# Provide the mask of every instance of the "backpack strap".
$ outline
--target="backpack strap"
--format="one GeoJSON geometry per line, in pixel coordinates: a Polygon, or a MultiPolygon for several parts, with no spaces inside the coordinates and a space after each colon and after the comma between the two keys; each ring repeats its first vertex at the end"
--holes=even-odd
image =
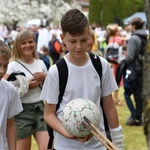
{"type": "Polygon", "coordinates": [[[67,82],[68,76],[68,68],[65,60],[63,59],[65,58],[61,58],[60,60],[56,62],[56,65],[58,69],[59,79],[59,91],[60,91],[58,99],[58,103],[56,109],[57,111],[59,107],[62,100],[62,96],[63,97],[67,82]]]}
{"type": "MultiPolygon", "coordinates": [[[[58,104],[56,105],[56,109],[57,111],[59,107],[62,100],[62,96],[63,97],[67,82],[68,76],[68,68],[65,60],[63,59],[65,58],[62,58],[56,62],[56,65],[58,69],[59,81],[59,93],[60,91],[58,98],[58,104]]],[[[47,129],[50,137],[48,145],[48,149],[52,149],[53,141],[54,137],[53,133],[53,129],[49,126],[47,124],[47,129]]]]}
{"type": "MultiPolygon", "coordinates": [[[[101,61],[99,57],[99,56],[96,55],[92,53],[89,53],[90,57],[94,67],[99,75],[100,79],[101,81],[102,79],[102,66],[101,61]]],[[[107,138],[111,141],[112,141],[109,128],[108,123],[106,116],[104,112],[103,106],[103,102],[101,99],[101,104],[100,102],[102,109],[104,121],[104,125],[107,138]]]]}
{"type": "Polygon", "coordinates": [[[140,41],[141,39],[141,44],[140,49],[136,55],[136,57],[139,57],[139,55],[143,56],[145,51],[145,47],[147,42],[147,38],[142,36],[143,35],[138,34],[134,34],[134,33],[130,36],[134,35],[138,37],[139,37],[140,41]]]}
{"type": "Polygon", "coordinates": [[[102,67],[101,62],[98,56],[92,53],[89,53],[92,63],[94,67],[99,75],[101,81],[102,75],[102,67]]]}

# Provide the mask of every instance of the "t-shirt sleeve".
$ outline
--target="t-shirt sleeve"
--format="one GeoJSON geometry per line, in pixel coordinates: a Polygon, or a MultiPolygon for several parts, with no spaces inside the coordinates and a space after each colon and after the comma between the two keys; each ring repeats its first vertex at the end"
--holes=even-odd
{"type": "Polygon", "coordinates": [[[7,72],[6,73],[10,75],[14,72],[17,70],[15,70],[16,66],[15,68],[15,62],[10,62],[8,65],[7,72]]]}
{"type": "Polygon", "coordinates": [[[13,86],[9,89],[11,89],[11,93],[10,91],[11,94],[9,98],[10,98],[9,103],[9,109],[8,107],[9,112],[7,117],[10,118],[11,118],[16,115],[18,114],[23,110],[21,100],[18,94],[18,93],[14,87],[13,86]]]}
{"type": "Polygon", "coordinates": [[[47,101],[47,103],[56,104],[58,103],[59,87],[59,82],[58,71],[56,65],[52,65],[54,66],[51,66],[49,70],[45,80],[44,83],[41,93],[40,99],[43,100],[47,101]]]}

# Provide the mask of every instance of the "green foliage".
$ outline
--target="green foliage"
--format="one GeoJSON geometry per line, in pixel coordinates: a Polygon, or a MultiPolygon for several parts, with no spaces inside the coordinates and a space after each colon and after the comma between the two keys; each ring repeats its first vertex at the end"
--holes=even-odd
{"type": "Polygon", "coordinates": [[[109,0],[90,0],[89,13],[89,20],[91,25],[95,21],[99,23],[99,25],[103,25],[105,26],[109,24],[110,23],[116,22],[121,25],[122,22],[120,21],[127,17],[135,13],[136,12],[140,11],[144,11],[144,4],[143,0],[109,0]]]}
{"type": "Polygon", "coordinates": [[[100,18],[99,20],[100,16],[100,10],[101,8],[99,0],[92,0],[90,1],[90,5],[89,8],[90,6],[89,11],[89,20],[91,25],[93,22],[97,22],[100,23],[100,18]]]}

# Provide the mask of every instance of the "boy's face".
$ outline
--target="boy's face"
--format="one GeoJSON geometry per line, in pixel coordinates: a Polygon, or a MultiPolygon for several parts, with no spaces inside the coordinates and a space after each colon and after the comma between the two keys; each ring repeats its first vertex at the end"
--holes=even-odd
{"type": "Polygon", "coordinates": [[[0,81],[2,79],[5,74],[7,70],[7,65],[8,67],[9,60],[6,59],[0,55],[0,81]]]}
{"type": "Polygon", "coordinates": [[[135,25],[130,24],[130,32],[134,32],[135,30],[135,25]]]}
{"type": "Polygon", "coordinates": [[[84,34],[80,35],[73,36],[67,32],[67,33],[64,34],[66,35],[62,35],[62,40],[63,42],[66,46],[71,55],[73,55],[75,57],[80,57],[84,55],[87,50],[88,46],[88,42],[90,34],[88,26],[87,28],[86,26],[84,34]]]}

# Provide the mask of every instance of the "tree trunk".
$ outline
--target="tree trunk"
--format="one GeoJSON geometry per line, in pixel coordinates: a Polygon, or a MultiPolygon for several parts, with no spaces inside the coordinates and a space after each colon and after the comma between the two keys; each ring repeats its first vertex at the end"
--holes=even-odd
{"type": "MultiPolygon", "coordinates": [[[[148,145],[148,149],[150,150],[150,38],[148,38],[148,40],[145,53],[144,69],[143,74],[143,96],[144,104],[143,108],[144,126],[144,131],[148,145]]],[[[145,4],[145,10],[148,22],[147,25],[148,25],[148,29],[150,32],[150,0],[144,0],[145,4]]]]}

